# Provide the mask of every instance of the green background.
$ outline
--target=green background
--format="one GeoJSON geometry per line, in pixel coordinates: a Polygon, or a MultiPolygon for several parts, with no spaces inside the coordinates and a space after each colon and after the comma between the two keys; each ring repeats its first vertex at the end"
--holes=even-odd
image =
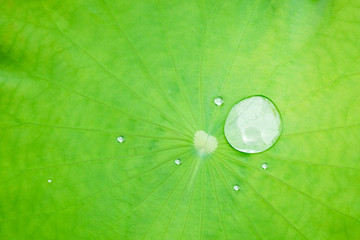
{"type": "Polygon", "coordinates": [[[29,239],[255,239],[360,239],[360,130],[360,59],[360,1],[328,0],[226,0],[222,1],[200,0],[159,1],[63,0],[0,0],[0,239],[8,240],[29,239]],[[278,107],[283,119],[283,131],[278,142],[268,151],[258,154],[244,154],[235,150],[227,143],[223,133],[225,119],[232,106],[244,97],[259,94],[269,97],[278,107]],[[198,130],[203,130],[217,138],[219,145],[215,152],[207,157],[199,157],[193,147],[193,135],[198,130]],[[212,100],[220,95],[225,103],[219,107],[212,100]],[[120,144],[115,139],[120,135],[126,136],[125,142],[120,144]],[[265,161],[270,166],[266,171],[260,167],[265,161]],[[182,165],[173,164],[176,158],[182,158],[182,165]],[[241,187],[236,193],[232,188],[235,183],[241,187]]]}

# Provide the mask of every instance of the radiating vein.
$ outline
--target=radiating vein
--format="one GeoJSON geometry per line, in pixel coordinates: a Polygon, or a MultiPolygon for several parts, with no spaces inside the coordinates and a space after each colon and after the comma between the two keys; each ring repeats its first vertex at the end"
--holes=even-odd
{"type": "MultiPolygon", "coordinates": [[[[139,60],[143,70],[149,79],[150,79],[155,83],[158,88],[159,89],[163,91],[163,93],[165,92],[161,86],[158,83],[152,76],[149,71],[144,62],[140,56],[138,52],[128,36],[124,30],[121,26],[120,23],[115,17],[112,11],[105,0],[101,0],[115,22],[118,30],[124,35],[126,39],[129,43],[131,48],[136,55],[139,60]]],[[[176,104],[173,104],[169,99],[166,94],[162,95],[165,96],[166,100],[179,115],[188,125],[192,131],[196,131],[196,130],[193,125],[187,119],[184,115],[184,114],[179,113],[176,104]]]]}
{"type": "MultiPolygon", "coordinates": [[[[331,80],[325,84],[322,85],[318,88],[312,91],[309,91],[306,95],[302,97],[297,101],[286,106],[281,110],[283,113],[290,110],[299,105],[303,104],[311,99],[312,99],[320,93],[325,89],[328,89],[337,85],[335,84],[338,83],[344,80],[348,76],[352,76],[355,74],[349,73],[345,73],[335,77],[331,80]]],[[[346,72],[353,68],[353,66],[356,66],[357,62],[357,61],[360,57],[360,52],[358,52],[357,57],[352,61],[351,65],[346,68],[348,69],[344,71],[346,72]]]]}
{"type": "Polygon", "coordinates": [[[46,127],[53,128],[71,130],[79,131],[92,132],[96,132],[108,134],[120,134],[133,137],[144,138],[156,139],[163,140],[172,140],[183,141],[188,143],[192,143],[191,139],[185,138],[180,138],[164,137],[160,137],[152,135],[150,135],[134,134],[129,132],[125,132],[121,130],[116,130],[118,131],[113,130],[109,131],[100,129],[88,128],[75,127],[69,126],[65,126],[50,124],[43,123],[29,122],[23,122],[23,124],[19,124],[15,126],[22,125],[30,125],[42,127],[46,127]]]}
{"type": "MultiPolygon", "coordinates": [[[[232,69],[235,63],[235,61],[238,55],[238,52],[243,41],[243,39],[250,23],[257,8],[260,1],[261,0],[257,0],[253,9],[247,20],[245,27],[240,36],[240,39],[238,44],[235,50],[235,52],[230,64],[229,70],[228,70],[224,79],[221,84],[219,92],[222,94],[223,91],[226,85],[226,83],[232,71],[232,69]]],[[[209,125],[209,129],[211,129],[211,125],[213,120],[213,116],[217,116],[219,108],[216,108],[210,119],[209,125]]]]}
{"type": "MultiPolygon", "coordinates": [[[[288,219],[273,206],[268,200],[264,197],[249,183],[243,179],[244,180],[243,183],[247,184],[267,205],[271,207],[272,211],[273,210],[289,224],[303,239],[307,239],[299,229],[288,219]]],[[[243,178],[224,161],[220,158],[218,158],[223,164],[226,168],[230,170],[234,175],[240,177],[238,178],[243,178]]]]}
{"type": "MultiPolygon", "coordinates": [[[[146,119],[138,117],[139,116],[133,116],[127,112],[125,112],[118,108],[91,97],[81,93],[80,92],[76,90],[62,85],[57,83],[57,82],[32,74],[26,69],[22,68],[23,71],[29,76],[33,78],[47,82],[67,91],[70,93],[77,95],[90,101],[96,103],[109,109],[111,109],[119,112],[122,114],[129,116],[130,119],[146,122],[146,123],[171,131],[189,138],[192,138],[192,136],[174,128],[169,127],[165,125],[150,121],[146,119]]],[[[13,58],[12,61],[16,62],[13,58]]]]}
{"type": "Polygon", "coordinates": [[[113,73],[105,66],[102,64],[93,56],[77,43],[75,41],[59,28],[56,22],[46,8],[41,4],[38,4],[51,19],[54,23],[60,33],[67,39],[75,46],[79,49],[91,59],[101,68],[108,74],[114,78],[120,81],[121,81],[122,85],[129,90],[129,92],[141,101],[148,105],[169,120],[170,122],[175,123],[180,127],[184,129],[185,129],[191,133],[192,131],[180,123],[175,119],[171,117],[167,114],[162,111],[154,105],[149,102],[142,97],[137,94],[134,90],[124,83],[124,81],[118,77],[113,73]]]}
{"type": "MultiPolygon", "coordinates": [[[[174,168],[172,172],[161,181],[159,185],[158,185],[150,191],[150,193],[145,196],[147,197],[144,198],[136,204],[129,210],[125,213],[116,219],[116,221],[118,221],[125,217],[130,215],[131,214],[135,211],[145,202],[159,189],[171,178],[176,171],[178,171],[178,168],[174,168]]],[[[113,223],[110,227],[112,230],[117,223],[113,223]]]]}
{"type": "MultiPolygon", "coordinates": [[[[57,214],[79,204],[80,203],[95,197],[118,186],[120,186],[129,181],[136,179],[140,177],[144,177],[147,174],[155,170],[160,167],[164,166],[167,163],[172,164],[171,160],[175,158],[177,155],[171,158],[167,159],[159,164],[141,173],[136,175],[120,181],[110,185],[105,188],[95,192],[80,199],[66,206],[56,210],[50,213],[52,215],[57,214]]],[[[33,214],[32,214],[31,217],[38,216],[33,214]]],[[[184,153],[188,153],[188,150],[187,152],[184,153]]],[[[27,216],[30,217],[30,216],[31,215],[27,216]]]]}
{"type": "MultiPolygon", "coordinates": [[[[190,181],[195,170],[195,166],[191,171],[191,172],[188,179],[187,180],[185,185],[184,186],[183,190],[180,195],[176,202],[176,203],[175,207],[170,215],[170,217],[167,222],[165,226],[164,231],[163,231],[161,239],[163,240],[167,232],[167,230],[172,219],[179,205],[181,199],[184,194],[185,190],[187,189],[189,185],[188,184],[190,181]]],[[[197,160],[194,158],[191,159],[195,162],[197,160]]]]}
{"type": "MultiPolygon", "coordinates": [[[[258,239],[263,239],[254,223],[253,222],[246,212],[244,208],[243,208],[241,203],[237,205],[243,213],[250,224],[251,226],[252,231],[253,231],[258,239]]],[[[226,188],[230,195],[231,196],[233,195],[232,192],[229,191],[229,184],[224,177],[224,176],[221,172],[220,168],[218,167],[216,161],[212,162],[216,171],[217,171],[222,181],[224,188],[226,188]]],[[[215,158],[221,161],[223,161],[217,157],[215,158]]]]}
{"type": "Polygon", "coordinates": [[[212,168],[210,166],[210,172],[211,184],[213,187],[216,201],[217,207],[220,223],[221,228],[223,229],[223,234],[224,232],[225,239],[228,239],[226,231],[224,224],[222,213],[222,209],[221,208],[217,189],[216,184],[214,180],[212,168]]]}
{"type": "Polygon", "coordinates": [[[280,159],[280,161],[284,161],[286,162],[298,164],[303,164],[313,166],[321,167],[334,168],[347,169],[352,170],[358,172],[360,171],[360,168],[355,168],[350,166],[346,166],[327,164],[317,163],[304,161],[297,159],[284,157],[278,156],[273,156],[267,155],[271,158],[276,159],[280,159]]]}
{"type": "Polygon", "coordinates": [[[292,133],[286,134],[281,137],[282,138],[286,139],[287,138],[299,136],[309,134],[313,134],[325,132],[330,131],[340,130],[345,129],[351,128],[358,127],[360,126],[360,123],[358,124],[349,125],[345,126],[341,126],[328,128],[316,130],[306,131],[302,132],[292,133]]]}
{"type": "Polygon", "coordinates": [[[260,172],[263,174],[265,174],[275,180],[281,183],[289,188],[314,201],[314,202],[318,202],[319,204],[324,206],[340,214],[357,222],[358,223],[360,223],[360,220],[359,220],[352,216],[345,213],[326,204],[320,200],[316,198],[315,198],[301,190],[287,183],[273,175],[265,171],[261,171],[260,169],[255,167],[248,163],[243,161],[240,161],[235,158],[234,157],[223,154],[227,159],[231,159],[234,163],[243,165],[255,169],[255,170],[260,172]]]}
{"type": "MultiPolygon", "coordinates": [[[[197,171],[196,173],[195,178],[193,182],[194,183],[189,186],[191,187],[190,200],[187,208],[187,212],[185,218],[185,219],[182,230],[180,235],[180,239],[183,239],[183,237],[187,223],[188,223],[189,215],[192,203],[195,190],[197,181],[198,180],[198,176],[197,171]]],[[[199,161],[202,159],[195,159],[195,161],[199,161]]],[[[196,169],[196,167],[194,168],[195,169],[196,169]]]]}
{"type": "Polygon", "coordinates": [[[175,190],[186,174],[189,169],[195,162],[196,161],[193,161],[189,163],[184,170],[184,172],[177,182],[175,184],[171,191],[168,195],[164,203],[163,203],[161,208],[158,212],[154,218],[151,222],[149,226],[142,237],[143,240],[145,239],[153,225],[158,218],[161,214],[163,210],[167,204],[168,202],[171,198],[172,197],[175,190]]]}
{"type": "Polygon", "coordinates": [[[203,223],[204,213],[204,201],[205,197],[204,195],[205,189],[204,191],[205,185],[205,179],[207,167],[207,166],[206,162],[203,167],[203,171],[201,183],[201,201],[200,220],[199,235],[199,239],[202,240],[203,223]]]}
{"type": "MultiPolygon", "coordinates": [[[[121,154],[123,155],[108,156],[100,157],[89,159],[77,161],[73,161],[71,162],[52,165],[41,167],[36,167],[20,169],[13,169],[14,171],[18,171],[21,173],[25,173],[26,171],[39,170],[68,166],[69,166],[86,163],[101,161],[103,161],[107,159],[114,160],[114,159],[118,160],[125,159],[137,158],[145,156],[152,156],[155,154],[163,152],[170,151],[175,149],[175,147],[168,147],[170,148],[165,148],[153,151],[149,151],[145,153],[140,153],[131,155],[127,155],[121,154]]],[[[187,150],[179,154],[180,156],[188,152],[191,152],[192,148],[193,147],[185,146],[177,146],[176,149],[180,149],[184,148],[189,150],[187,150]]],[[[142,147],[138,146],[136,147],[140,148],[142,147]]]]}
{"type": "Polygon", "coordinates": [[[157,5],[160,17],[160,21],[162,26],[162,31],[164,38],[166,42],[165,46],[166,50],[174,71],[176,83],[179,88],[181,94],[189,110],[190,114],[193,119],[194,123],[196,123],[196,118],[193,112],[193,110],[189,102],[189,100],[183,88],[184,88],[182,80],[175,63],[174,56],[171,49],[168,46],[168,39],[166,33],[166,25],[165,23],[163,14],[162,9],[160,6],[159,0],[156,0],[156,5],[157,5]]]}

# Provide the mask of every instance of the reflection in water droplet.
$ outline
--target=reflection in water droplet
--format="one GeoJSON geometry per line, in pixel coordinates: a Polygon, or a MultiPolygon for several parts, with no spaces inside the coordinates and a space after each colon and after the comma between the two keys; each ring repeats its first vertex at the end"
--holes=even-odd
{"type": "Polygon", "coordinates": [[[234,185],[233,188],[236,192],[237,191],[240,189],[239,185],[234,185]]]}
{"type": "Polygon", "coordinates": [[[174,161],[176,165],[180,165],[181,163],[181,159],[177,159],[174,161]]]}
{"type": "Polygon", "coordinates": [[[218,97],[214,99],[214,103],[218,106],[221,106],[222,105],[224,101],[222,97],[218,97]]]}
{"type": "Polygon", "coordinates": [[[117,136],[117,140],[119,143],[123,143],[125,141],[125,137],[123,136],[119,136],[118,138],[117,136]]]}
{"type": "Polygon", "coordinates": [[[267,166],[269,165],[265,163],[261,165],[262,168],[266,170],[269,166],[267,166]]]}
{"type": "Polygon", "coordinates": [[[273,102],[265,96],[252,96],[242,100],[233,106],[226,120],[224,132],[227,140],[232,147],[242,152],[249,153],[258,153],[266,150],[275,144],[281,133],[282,129],[282,120],[279,111],[273,102]]]}
{"type": "Polygon", "coordinates": [[[53,181],[50,179],[48,179],[48,183],[51,183],[53,181]]]}

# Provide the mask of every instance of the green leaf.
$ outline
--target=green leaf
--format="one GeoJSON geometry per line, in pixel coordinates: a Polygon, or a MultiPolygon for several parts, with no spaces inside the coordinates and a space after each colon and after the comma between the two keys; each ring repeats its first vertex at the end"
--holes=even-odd
{"type": "Polygon", "coordinates": [[[359,159],[360,139],[360,44],[360,1],[324,0],[223,1],[203,0],[157,1],[153,0],[131,1],[92,0],[64,1],[47,0],[35,1],[1,0],[0,7],[0,239],[277,239],[360,239],[360,163],[359,159]],[[246,154],[238,152],[227,143],[223,131],[225,120],[232,106],[242,99],[252,95],[265,95],[277,105],[283,120],[283,131],[277,143],[264,153],[246,154]],[[218,143],[217,149],[206,156],[199,155],[193,144],[195,132],[201,130],[214,136],[218,143]],[[224,98],[224,105],[214,105],[214,97],[224,98]],[[118,136],[125,136],[123,144],[117,141],[118,136]],[[268,163],[269,169],[262,169],[262,163],[268,163]],[[182,160],[179,166],[173,162],[178,158],[182,160]],[[239,185],[239,190],[234,192],[233,185],[239,185]]]}

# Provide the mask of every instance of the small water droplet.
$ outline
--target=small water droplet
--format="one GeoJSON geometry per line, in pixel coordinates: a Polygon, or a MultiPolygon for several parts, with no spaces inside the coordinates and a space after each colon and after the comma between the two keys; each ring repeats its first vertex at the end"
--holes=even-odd
{"type": "Polygon", "coordinates": [[[123,136],[119,136],[118,138],[117,136],[117,140],[119,143],[123,143],[125,141],[125,137],[123,136]]]}
{"type": "Polygon", "coordinates": [[[51,183],[53,181],[50,179],[48,179],[48,183],[51,183]]]}
{"type": "Polygon", "coordinates": [[[177,158],[179,159],[175,159],[175,161],[174,161],[176,165],[180,165],[182,163],[181,159],[177,158]]]}
{"type": "Polygon", "coordinates": [[[237,191],[240,189],[239,185],[234,185],[233,188],[236,192],[237,191]]]}
{"type": "Polygon", "coordinates": [[[261,166],[262,168],[266,170],[269,166],[268,165],[267,163],[263,163],[261,166]]]}
{"type": "Polygon", "coordinates": [[[232,147],[239,151],[247,153],[257,153],[262,152],[273,146],[281,134],[282,128],[282,120],[279,111],[273,102],[265,96],[252,96],[242,100],[233,106],[226,120],[224,131],[227,140],[232,147]]]}
{"type": "Polygon", "coordinates": [[[218,106],[221,106],[222,105],[224,101],[222,97],[218,97],[214,99],[214,103],[218,106]]]}

